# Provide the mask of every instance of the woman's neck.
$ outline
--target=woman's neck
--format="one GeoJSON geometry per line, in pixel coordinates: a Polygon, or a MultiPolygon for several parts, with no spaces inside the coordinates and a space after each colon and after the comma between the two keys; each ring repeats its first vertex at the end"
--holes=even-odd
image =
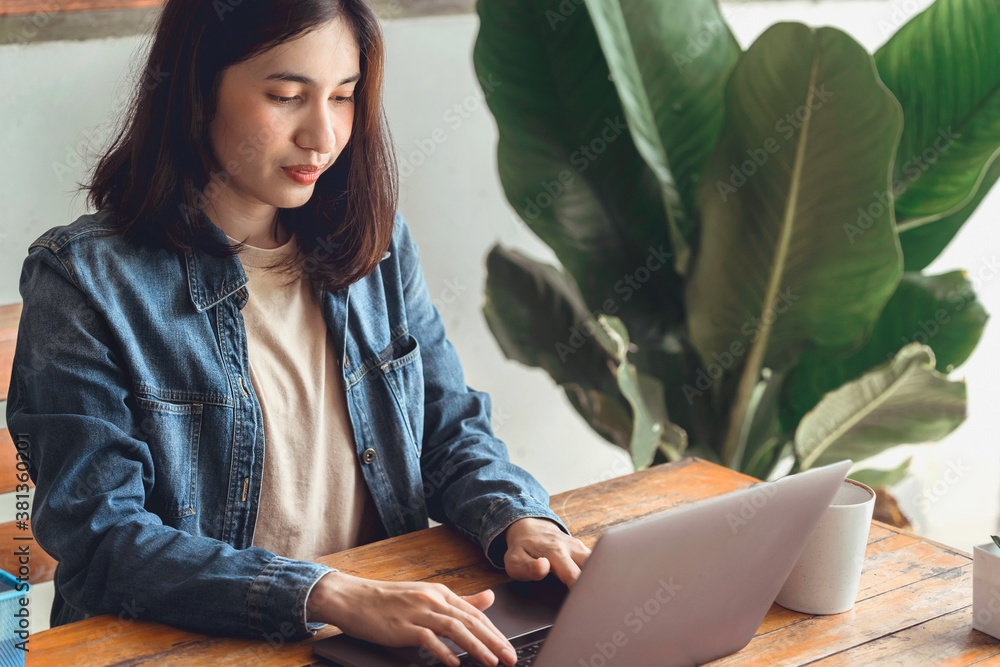
{"type": "Polygon", "coordinates": [[[229,194],[229,190],[224,190],[222,195],[215,201],[209,201],[204,208],[206,214],[212,222],[230,237],[255,247],[267,249],[277,248],[288,242],[290,235],[281,223],[278,207],[262,205],[249,207],[226,201],[225,194],[229,194]]]}

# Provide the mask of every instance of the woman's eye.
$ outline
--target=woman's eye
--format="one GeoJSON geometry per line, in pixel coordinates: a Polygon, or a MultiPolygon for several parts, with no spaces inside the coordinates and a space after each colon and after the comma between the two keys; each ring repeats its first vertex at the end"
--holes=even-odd
{"type": "MultiPolygon", "coordinates": [[[[268,94],[269,98],[282,105],[286,105],[298,98],[298,96],[286,97],[268,94]]],[[[352,95],[348,97],[339,96],[334,98],[338,104],[346,104],[354,101],[354,96],[352,95]]]]}

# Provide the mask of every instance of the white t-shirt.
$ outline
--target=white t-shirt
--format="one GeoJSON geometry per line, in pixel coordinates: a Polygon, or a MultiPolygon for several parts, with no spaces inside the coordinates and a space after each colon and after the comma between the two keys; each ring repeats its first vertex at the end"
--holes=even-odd
{"type": "Polygon", "coordinates": [[[294,283],[284,285],[292,276],[284,271],[271,271],[264,268],[299,251],[295,236],[274,250],[247,246],[238,254],[248,276],[248,300],[242,311],[246,329],[251,383],[260,403],[263,416],[265,452],[260,504],[252,544],[286,557],[305,561],[376,540],[380,527],[378,515],[360,468],[337,353],[310,281],[300,270],[294,283]]]}

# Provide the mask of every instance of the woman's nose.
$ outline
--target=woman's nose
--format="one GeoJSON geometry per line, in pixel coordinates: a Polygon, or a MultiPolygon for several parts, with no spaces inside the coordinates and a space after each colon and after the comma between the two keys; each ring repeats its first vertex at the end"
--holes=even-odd
{"type": "Polygon", "coordinates": [[[334,124],[335,112],[331,109],[325,107],[321,109],[311,111],[305,119],[303,124],[299,130],[296,142],[300,147],[312,150],[322,155],[328,155],[332,154],[336,146],[337,139],[334,124]]]}

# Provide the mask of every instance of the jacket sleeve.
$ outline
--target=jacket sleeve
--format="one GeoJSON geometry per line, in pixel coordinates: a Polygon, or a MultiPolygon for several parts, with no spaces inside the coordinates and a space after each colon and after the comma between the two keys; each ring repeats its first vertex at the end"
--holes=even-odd
{"type": "Polygon", "coordinates": [[[73,273],[52,248],[33,245],[23,265],[20,283],[23,306],[16,346],[7,415],[10,432],[19,442],[27,442],[30,476],[36,486],[31,515],[32,530],[37,543],[58,561],[55,584],[65,601],[88,616],[134,609],[139,617],[205,633],[249,637],[271,637],[275,631],[287,640],[311,637],[324,623],[305,623],[306,597],[317,580],[332,569],[317,563],[284,558],[257,546],[240,551],[225,542],[163,525],[159,516],[143,509],[156,474],[147,444],[134,436],[133,415],[127,403],[130,382],[117,361],[109,324],[75,282],[73,273]]]}
{"type": "Polygon", "coordinates": [[[457,352],[446,336],[442,319],[430,298],[420,262],[420,253],[403,216],[397,212],[395,233],[408,327],[420,345],[424,380],[424,427],[422,438],[421,468],[429,516],[436,521],[450,524],[473,542],[480,544],[491,564],[502,570],[506,544],[503,532],[512,522],[525,517],[542,517],[553,521],[567,534],[571,534],[561,518],[549,508],[549,494],[531,474],[510,462],[506,445],[494,435],[491,425],[491,404],[489,395],[467,386],[457,352]]]}

